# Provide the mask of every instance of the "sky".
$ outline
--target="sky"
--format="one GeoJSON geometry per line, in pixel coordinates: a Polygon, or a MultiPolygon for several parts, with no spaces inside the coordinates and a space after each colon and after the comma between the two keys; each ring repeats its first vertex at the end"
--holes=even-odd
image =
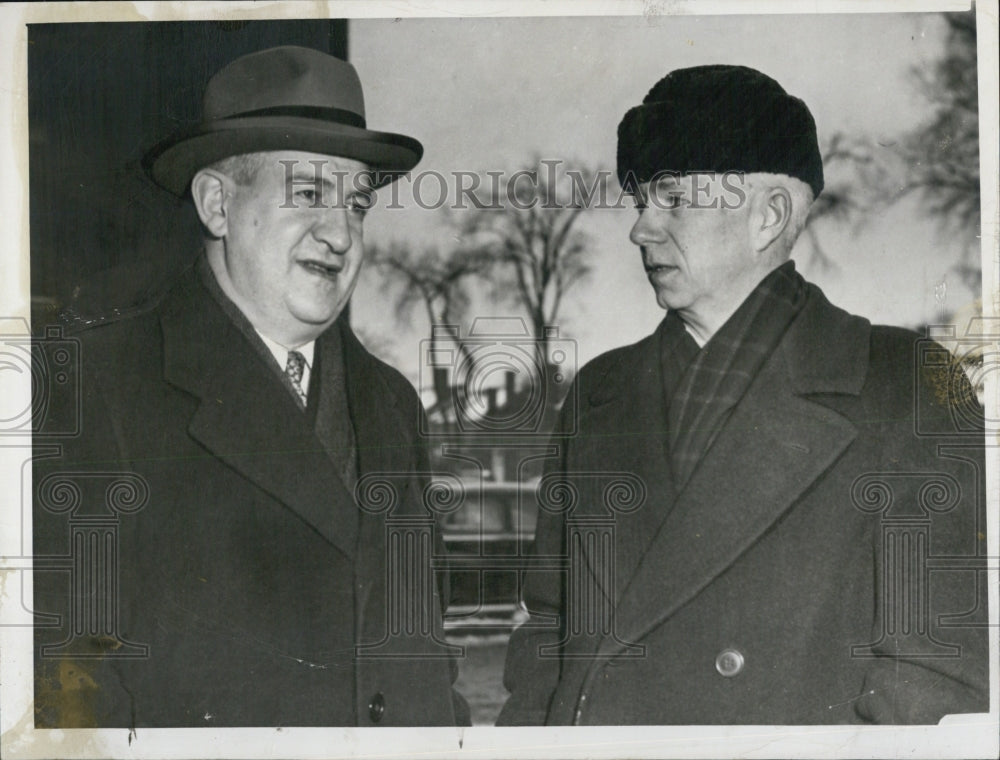
{"type": "MultiPolygon", "coordinates": [[[[479,172],[516,169],[534,156],[578,162],[614,170],[617,125],[626,109],[639,103],[652,85],[672,69],[711,63],[745,64],[768,74],[808,104],[816,120],[821,142],[836,132],[869,138],[886,146],[931,115],[927,102],[916,88],[912,69],[928,67],[943,52],[944,24],[939,14],[820,14],[809,16],[653,16],[566,18],[453,18],[350,21],[349,56],[364,83],[369,128],[410,134],[422,141],[426,151],[418,170],[479,172]]],[[[795,257],[801,272],[822,287],[834,303],[879,322],[913,327],[965,306],[974,297],[949,270],[961,252],[915,204],[905,204],[871,216],[858,231],[852,226],[819,228],[823,246],[836,265],[829,269],[815,266],[808,243],[798,245],[795,257]]],[[[613,347],[630,343],[651,332],[662,317],[628,234],[635,212],[630,208],[591,210],[580,221],[590,240],[592,275],[569,293],[559,323],[560,335],[576,339],[581,363],[613,347]]],[[[352,303],[353,322],[382,337],[378,349],[414,380],[420,339],[426,337],[428,322],[419,310],[404,324],[398,323],[376,276],[370,273],[360,282],[352,303]]],[[[375,208],[366,219],[366,238],[380,244],[395,241],[451,247],[456,239],[439,214],[413,205],[409,186],[398,191],[402,209],[375,208]]],[[[473,316],[490,316],[510,310],[480,305],[473,316]]],[[[424,197],[437,195],[431,182],[424,186],[424,197]]]]}

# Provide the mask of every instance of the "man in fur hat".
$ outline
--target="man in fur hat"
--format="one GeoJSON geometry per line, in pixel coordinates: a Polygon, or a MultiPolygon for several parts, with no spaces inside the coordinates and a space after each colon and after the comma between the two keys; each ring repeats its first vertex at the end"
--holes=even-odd
{"type": "Polygon", "coordinates": [[[936,723],[944,714],[988,711],[982,412],[961,370],[906,329],[876,326],[833,305],[797,272],[789,256],[824,180],[814,121],[806,105],[764,74],[744,67],[716,65],[677,70],[662,79],[619,124],[618,175],[639,210],[630,235],[665,318],[655,333],[638,343],[601,355],[578,373],[579,416],[563,420],[556,438],[561,455],[539,486],[538,565],[527,572],[524,600],[533,618],[512,635],[504,677],[510,693],[501,724],[725,724],[936,723]]]}
{"type": "Polygon", "coordinates": [[[356,339],[344,314],[364,257],[363,222],[373,189],[416,165],[423,149],[414,138],[367,129],[360,81],[350,64],[315,50],[282,46],[244,56],[219,71],[206,86],[202,124],[153,148],[144,164],[154,181],[178,196],[189,196],[204,230],[204,253],[162,298],[130,313],[92,320],[82,328],[81,436],[66,443],[62,457],[36,463],[35,556],[72,556],[74,573],[39,572],[35,611],[61,616],[61,624],[37,626],[36,725],[66,727],[453,725],[469,721],[464,702],[451,691],[457,668],[441,636],[442,598],[425,555],[390,558],[393,519],[425,537],[430,519],[423,502],[428,467],[417,436],[419,401],[404,377],[369,354],[356,339]],[[118,530],[99,534],[102,509],[118,530]],[[372,486],[393,491],[384,503],[370,494],[372,486]],[[99,522],[78,522],[85,507],[99,522]]]}

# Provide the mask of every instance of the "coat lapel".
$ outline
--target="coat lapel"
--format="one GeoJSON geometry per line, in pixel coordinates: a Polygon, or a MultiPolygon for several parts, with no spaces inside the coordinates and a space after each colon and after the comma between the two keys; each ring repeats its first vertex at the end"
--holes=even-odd
{"type": "Polygon", "coordinates": [[[201,400],[188,426],[189,434],[206,448],[208,452],[278,500],[348,557],[354,557],[355,536],[338,517],[337,503],[352,503],[342,496],[345,488],[331,465],[327,452],[308,424],[308,420],[276,375],[192,273],[164,305],[161,321],[164,340],[164,374],[167,381],[201,400]]]}
{"type": "Polygon", "coordinates": [[[336,328],[328,330],[317,341],[316,356],[319,362],[314,362],[314,379],[311,383],[311,404],[315,403],[315,433],[323,445],[348,491],[353,494],[357,481],[357,453],[356,438],[350,415],[340,324],[336,328]],[[315,389],[317,379],[320,387],[320,393],[312,393],[315,389]]]}
{"type": "MultiPolygon", "coordinates": [[[[633,512],[615,515],[615,537],[614,590],[602,588],[609,601],[620,599],[626,583],[673,504],[676,495],[670,471],[666,424],[666,402],[659,351],[661,328],[625,353],[584,396],[586,404],[582,412],[577,446],[582,450],[567,463],[570,474],[585,478],[588,471],[597,473],[590,486],[589,498],[581,498],[579,507],[569,517],[578,518],[594,510],[607,514],[603,490],[616,472],[635,475],[645,488],[644,502],[633,512]],[[594,469],[593,462],[601,462],[601,466],[594,469]]],[[[593,563],[594,558],[587,556],[596,577],[606,578],[593,563]]]]}
{"type": "Polygon", "coordinates": [[[839,457],[858,434],[853,424],[835,411],[808,397],[817,393],[860,393],[867,372],[870,324],[831,306],[817,289],[810,287],[809,302],[734,410],[721,433],[692,476],[652,538],[642,543],[645,549],[620,597],[615,620],[615,636],[604,639],[601,652],[612,655],[625,642],[635,642],[699,593],[752,546],[839,457]]]}
{"type": "Polygon", "coordinates": [[[413,403],[412,420],[384,376],[384,370],[359,342],[345,320],[341,320],[341,339],[343,343],[349,405],[356,438],[358,458],[358,481],[354,496],[357,504],[358,528],[358,548],[355,565],[357,641],[373,644],[372,630],[382,637],[387,629],[388,601],[372,606],[375,618],[368,609],[372,594],[388,594],[387,575],[389,545],[387,533],[392,527],[391,519],[409,510],[414,497],[409,493],[412,479],[425,477],[427,473],[418,472],[424,460],[415,449],[420,445],[411,432],[418,429],[416,403],[413,403]],[[396,501],[384,511],[370,509],[365,506],[367,488],[383,484],[396,493],[396,501]]]}
{"type": "Polygon", "coordinates": [[[406,419],[406,411],[401,408],[400,399],[386,381],[384,371],[360,343],[343,319],[340,326],[345,358],[349,406],[357,442],[359,476],[394,473],[411,472],[415,460],[414,449],[418,444],[412,433],[418,429],[418,419],[406,419]],[[404,429],[399,429],[402,422],[404,429]]]}

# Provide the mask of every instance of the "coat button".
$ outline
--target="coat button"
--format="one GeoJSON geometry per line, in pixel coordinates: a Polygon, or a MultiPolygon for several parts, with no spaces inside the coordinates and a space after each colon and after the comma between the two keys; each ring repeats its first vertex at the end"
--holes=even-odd
{"type": "Polygon", "coordinates": [[[725,677],[733,677],[737,675],[742,671],[745,661],[744,657],[741,652],[735,649],[725,649],[719,653],[715,661],[715,667],[720,674],[725,677]]]}
{"type": "Polygon", "coordinates": [[[379,723],[383,716],[385,709],[385,701],[382,692],[377,692],[371,699],[368,706],[370,720],[374,723],[379,723]]]}

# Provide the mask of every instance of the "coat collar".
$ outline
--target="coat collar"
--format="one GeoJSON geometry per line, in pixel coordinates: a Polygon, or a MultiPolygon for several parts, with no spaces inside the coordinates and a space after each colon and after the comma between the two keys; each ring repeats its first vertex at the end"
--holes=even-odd
{"type": "Polygon", "coordinates": [[[386,370],[362,345],[351,329],[345,314],[338,322],[345,360],[349,407],[357,442],[359,476],[406,471],[415,460],[414,449],[420,443],[412,438],[419,425],[415,410],[409,412],[411,418],[407,417],[409,407],[388,381],[386,370]]]}
{"type": "MultiPolygon", "coordinates": [[[[324,443],[310,424],[310,416],[303,414],[275,371],[213,298],[194,270],[188,271],[160,308],[164,348],[164,377],[169,383],[201,400],[188,425],[189,434],[213,456],[276,498],[347,556],[354,557],[357,532],[353,497],[331,463],[324,443]],[[338,514],[337,503],[352,513],[338,514]]],[[[351,413],[357,435],[360,471],[393,469],[393,449],[383,445],[393,430],[385,418],[395,407],[377,402],[384,383],[377,365],[350,332],[344,316],[337,324],[344,346],[351,413]]]]}
{"type": "Polygon", "coordinates": [[[752,546],[839,457],[858,434],[852,422],[823,404],[823,394],[860,395],[868,370],[870,323],[832,306],[817,287],[809,285],[808,301],[731,415],[726,426],[679,495],[663,473],[669,467],[665,448],[650,443],[649,433],[655,418],[662,427],[666,418],[655,335],[624,351],[586,397],[590,407],[582,413],[597,416],[610,434],[631,442],[629,430],[637,429],[647,434],[633,445],[607,448],[611,469],[633,465],[632,472],[647,484],[647,502],[633,520],[621,520],[616,541],[615,571],[619,574],[614,584],[615,634],[603,640],[600,652],[610,655],[621,652],[699,593],[752,546]]]}
{"type": "MultiPolygon", "coordinates": [[[[866,378],[871,324],[865,319],[832,305],[818,286],[807,283],[807,302],[784,336],[779,347],[789,379],[797,394],[827,393],[860,394],[866,378]]],[[[660,373],[656,360],[659,332],[665,328],[663,321],[654,333],[620,352],[616,361],[609,365],[585,398],[593,408],[616,400],[624,400],[635,395],[636,387],[621,382],[621,377],[633,377],[642,382],[660,373]]],[[[646,382],[641,389],[650,392],[653,386],[646,382]]]]}
{"type": "Polygon", "coordinates": [[[831,304],[817,286],[807,284],[807,303],[797,319],[790,327],[780,346],[790,384],[795,392],[801,395],[832,393],[856,396],[860,394],[866,380],[869,360],[871,324],[867,319],[853,315],[831,304]]]}

